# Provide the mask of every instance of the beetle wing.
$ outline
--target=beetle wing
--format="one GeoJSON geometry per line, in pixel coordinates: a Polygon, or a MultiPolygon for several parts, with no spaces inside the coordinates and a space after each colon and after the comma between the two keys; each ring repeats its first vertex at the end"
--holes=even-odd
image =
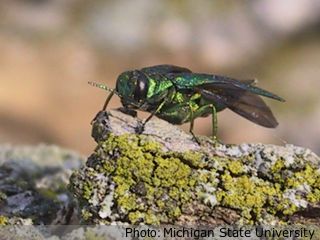
{"type": "Polygon", "coordinates": [[[237,113],[243,117],[253,122],[265,127],[271,128],[275,128],[278,124],[278,123],[270,109],[260,97],[249,92],[247,92],[241,96],[238,100],[228,107],[233,111],[237,113]]]}
{"type": "Polygon", "coordinates": [[[213,87],[212,85],[199,87],[195,89],[206,99],[224,105],[233,111],[245,118],[255,123],[265,127],[271,128],[275,128],[278,124],[278,123],[270,109],[264,102],[261,97],[249,91],[232,87],[223,88],[225,86],[217,84],[219,85],[213,87]]]}
{"type": "Polygon", "coordinates": [[[222,89],[230,89],[243,90],[251,92],[255,94],[274,99],[280,101],[286,101],[278,96],[270,92],[255,86],[254,87],[255,80],[247,80],[241,81],[227,77],[223,76],[206,74],[196,73],[183,73],[177,74],[173,73],[173,74],[170,73],[165,76],[171,80],[178,89],[193,89],[196,87],[211,86],[217,89],[221,88],[222,89]]]}
{"type": "Polygon", "coordinates": [[[238,80],[241,82],[248,85],[255,85],[257,83],[257,79],[246,79],[244,80],[238,80]]]}
{"type": "Polygon", "coordinates": [[[165,64],[161,65],[157,65],[149,67],[143,68],[142,67],[141,71],[146,73],[149,74],[158,74],[181,73],[192,73],[192,71],[186,68],[178,66],[172,65],[168,65],[165,64]]]}

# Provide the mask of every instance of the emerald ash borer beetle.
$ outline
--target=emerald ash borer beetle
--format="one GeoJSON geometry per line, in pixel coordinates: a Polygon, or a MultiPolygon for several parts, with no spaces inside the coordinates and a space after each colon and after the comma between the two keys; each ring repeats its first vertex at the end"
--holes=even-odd
{"type": "Polygon", "coordinates": [[[114,94],[118,95],[124,108],[129,111],[140,110],[152,113],[142,124],[141,132],[144,126],[154,115],[171,123],[179,125],[185,123],[190,122],[190,133],[194,136],[193,132],[194,120],[199,117],[205,117],[212,114],[212,136],[216,139],[217,129],[217,120],[216,113],[227,108],[247,119],[259,125],[269,128],[274,128],[279,124],[270,109],[265,103],[260,96],[266,97],[283,102],[286,100],[268,91],[262,89],[255,86],[256,80],[238,80],[224,76],[201,73],[195,73],[186,68],[172,65],[157,65],[136,70],[126,71],[120,74],[117,80],[115,89],[108,88],[106,85],[90,82],[90,84],[111,92],[105,102],[103,110],[105,110],[110,100],[114,94]]]}

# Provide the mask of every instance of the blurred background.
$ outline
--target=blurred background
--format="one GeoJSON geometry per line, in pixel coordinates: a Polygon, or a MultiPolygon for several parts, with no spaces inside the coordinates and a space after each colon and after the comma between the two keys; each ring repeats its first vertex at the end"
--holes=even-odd
{"type": "MultiPolygon", "coordinates": [[[[103,82],[113,87],[119,73],[126,70],[164,63],[184,66],[190,68],[194,71],[221,74],[240,79],[259,79],[258,85],[283,97],[288,101],[283,103],[265,99],[272,109],[280,124],[278,128],[272,130],[260,127],[227,110],[218,114],[219,135],[224,143],[258,142],[282,144],[290,143],[307,147],[320,154],[320,80],[320,0],[282,0],[238,1],[208,0],[160,1],[138,0],[134,1],[64,0],[0,0],[0,143],[25,144],[50,143],[73,149],[83,154],[89,154],[96,145],[90,136],[91,130],[90,122],[102,106],[107,93],[99,89],[91,87],[86,82],[91,81],[103,82]]],[[[211,135],[211,118],[196,119],[195,133],[211,135]]],[[[113,97],[111,108],[120,107],[119,99],[113,97]]],[[[181,127],[188,131],[188,124],[181,127]]]]}

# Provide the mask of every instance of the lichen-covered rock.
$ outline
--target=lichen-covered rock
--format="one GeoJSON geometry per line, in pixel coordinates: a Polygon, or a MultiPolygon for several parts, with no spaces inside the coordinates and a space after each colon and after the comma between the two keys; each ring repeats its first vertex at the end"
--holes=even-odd
{"type": "Polygon", "coordinates": [[[79,168],[84,161],[84,158],[73,152],[65,150],[55,146],[40,145],[36,147],[13,147],[9,145],[0,145],[0,225],[20,225],[43,224],[67,224],[73,221],[78,222],[75,218],[75,205],[73,200],[67,189],[68,182],[73,169],[79,168]]]}
{"type": "Polygon", "coordinates": [[[99,113],[94,121],[92,134],[98,144],[94,152],[89,158],[85,166],[73,173],[70,182],[70,188],[79,201],[82,220],[87,223],[108,224],[114,223],[177,224],[209,224],[213,226],[228,223],[258,224],[307,223],[320,224],[320,215],[308,215],[308,211],[320,213],[320,158],[309,150],[291,145],[281,146],[258,144],[227,145],[214,143],[208,138],[202,138],[201,146],[194,142],[190,136],[176,127],[162,120],[154,119],[147,124],[143,134],[135,134],[135,129],[140,123],[137,119],[116,111],[99,113]]]}

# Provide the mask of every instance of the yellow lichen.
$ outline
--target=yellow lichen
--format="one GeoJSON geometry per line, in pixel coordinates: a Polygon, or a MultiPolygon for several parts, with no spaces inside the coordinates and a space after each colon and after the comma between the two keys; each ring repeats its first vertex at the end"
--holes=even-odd
{"type": "Polygon", "coordinates": [[[128,211],[134,210],[139,208],[138,206],[136,197],[132,194],[128,194],[123,196],[118,197],[117,201],[120,206],[122,210],[123,211],[127,212],[128,211]]]}
{"type": "Polygon", "coordinates": [[[8,218],[6,216],[0,215],[0,225],[7,225],[8,223],[8,218]]]}
{"type": "MultiPolygon", "coordinates": [[[[114,184],[114,201],[123,216],[133,223],[138,223],[142,221],[148,224],[158,224],[162,221],[169,221],[174,222],[182,213],[183,206],[188,207],[192,202],[199,201],[206,202],[209,195],[214,201],[214,205],[218,205],[237,209],[242,218],[238,220],[247,223],[255,223],[260,220],[265,212],[268,216],[279,215],[290,215],[300,209],[294,202],[285,196],[285,190],[294,189],[304,184],[310,186],[310,192],[294,196],[298,200],[306,200],[315,203],[320,201],[320,176],[316,166],[306,163],[305,167],[294,171],[286,168],[285,160],[281,158],[274,163],[266,173],[267,177],[272,177],[272,182],[252,174],[245,164],[251,164],[254,159],[254,155],[238,159],[233,159],[217,156],[211,157],[199,152],[190,152],[180,153],[167,151],[163,152],[160,144],[149,140],[147,136],[131,134],[126,134],[119,136],[110,135],[106,141],[100,142],[96,152],[96,157],[100,162],[99,172],[109,177],[114,184]]],[[[89,200],[92,195],[93,186],[85,181],[82,191],[84,199],[89,200]]]]}
{"type": "Polygon", "coordinates": [[[232,174],[236,174],[237,175],[243,173],[243,164],[239,161],[231,161],[229,164],[228,168],[232,174]]]}
{"type": "Polygon", "coordinates": [[[226,173],[221,177],[224,190],[219,189],[216,194],[218,201],[221,201],[221,204],[227,206],[235,208],[242,210],[242,216],[248,219],[252,218],[251,211],[257,217],[259,218],[262,210],[270,198],[274,197],[279,194],[276,189],[269,183],[257,178],[251,178],[247,176],[233,177],[226,173]]]}
{"type": "Polygon", "coordinates": [[[271,171],[275,173],[278,172],[279,172],[283,169],[285,168],[284,160],[282,159],[280,159],[276,161],[271,168],[271,171]]]}
{"type": "Polygon", "coordinates": [[[87,200],[89,200],[91,197],[93,188],[92,184],[89,184],[91,183],[87,181],[87,183],[86,181],[83,187],[83,198],[87,200]]]}
{"type": "Polygon", "coordinates": [[[93,215],[91,212],[85,209],[82,209],[81,212],[81,216],[84,221],[86,221],[90,219],[93,215]]]}

